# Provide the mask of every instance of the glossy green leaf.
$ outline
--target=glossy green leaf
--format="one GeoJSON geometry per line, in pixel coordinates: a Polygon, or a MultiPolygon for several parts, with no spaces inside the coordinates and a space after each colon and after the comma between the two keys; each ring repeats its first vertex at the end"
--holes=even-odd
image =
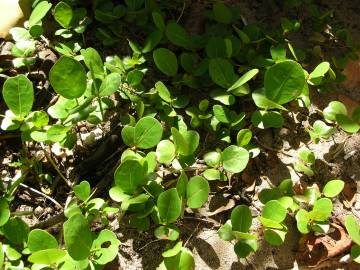
{"type": "Polygon", "coordinates": [[[322,198],[314,202],[313,210],[310,213],[310,218],[316,221],[324,221],[328,219],[331,215],[332,209],[333,209],[333,205],[330,199],[326,198],[322,198]]]}
{"type": "Polygon", "coordinates": [[[323,189],[323,192],[326,197],[334,197],[341,193],[344,187],[344,181],[340,180],[331,180],[327,182],[323,189]]]}
{"type": "Polygon", "coordinates": [[[135,160],[129,160],[131,159],[123,161],[120,165],[116,170],[114,176],[116,186],[120,187],[121,188],[123,192],[130,194],[134,193],[139,186],[143,183],[144,177],[143,168],[139,161],[135,160]]]}
{"type": "Polygon", "coordinates": [[[239,131],[237,135],[237,145],[241,147],[248,145],[251,140],[252,136],[252,131],[248,129],[243,129],[239,131]]]}
{"type": "Polygon", "coordinates": [[[164,258],[165,269],[170,269],[189,270],[194,270],[195,268],[195,262],[191,252],[187,249],[183,247],[179,253],[176,256],[164,258]]]}
{"type": "Polygon", "coordinates": [[[91,232],[89,226],[87,219],[81,214],[75,214],[68,219],[63,225],[65,245],[70,256],[75,260],[82,260],[87,258],[90,254],[91,247],[93,242],[93,237],[91,232]]]}
{"type": "Polygon", "coordinates": [[[216,169],[208,169],[203,172],[203,175],[206,179],[211,181],[214,180],[226,181],[227,179],[224,173],[216,169]]]}
{"type": "Polygon", "coordinates": [[[232,229],[235,231],[244,232],[244,233],[248,232],[251,226],[252,222],[252,215],[250,210],[248,206],[244,205],[240,205],[235,207],[232,211],[231,215],[231,219],[232,229]]]}
{"type": "Polygon", "coordinates": [[[178,63],[176,55],[171,51],[169,49],[163,48],[159,48],[154,51],[153,54],[154,61],[158,69],[166,75],[169,76],[174,76],[177,74],[178,70],[178,63]]]}
{"type": "Polygon", "coordinates": [[[125,193],[124,192],[122,188],[118,186],[113,186],[109,191],[109,195],[111,199],[117,202],[122,202],[122,201],[130,199],[131,196],[125,193]]]}
{"type": "Polygon", "coordinates": [[[233,145],[231,145],[225,149],[222,153],[222,157],[223,165],[224,169],[230,172],[234,173],[238,173],[244,170],[246,167],[248,163],[249,159],[249,153],[246,149],[233,145]]]}
{"type": "Polygon", "coordinates": [[[310,221],[309,211],[308,213],[305,209],[300,209],[296,214],[295,218],[296,218],[297,223],[297,227],[300,232],[300,233],[305,234],[309,233],[309,229],[308,225],[310,221]]]}
{"type": "Polygon", "coordinates": [[[135,127],[135,142],[137,147],[143,149],[148,149],[154,147],[161,139],[163,131],[163,129],[160,123],[155,118],[149,117],[142,117],[138,122],[135,127]]]}
{"type": "Polygon", "coordinates": [[[55,7],[54,12],[54,18],[61,26],[65,28],[69,28],[71,25],[71,24],[73,17],[73,11],[70,5],[62,1],[63,2],[59,2],[55,7]]]}
{"type": "Polygon", "coordinates": [[[330,63],[328,62],[321,62],[309,75],[309,80],[312,84],[316,85],[321,84],[322,79],[329,70],[330,68],[330,63]]]}
{"type": "Polygon", "coordinates": [[[301,66],[297,63],[293,61],[288,60],[276,64],[271,67],[266,71],[264,80],[265,88],[265,93],[267,98],[279,104],[284,104],[289,102],[295,99],[300,95],[305,83],[305,78],[303,70],[301,66]]]}
{"type": "Polygon", "coordinates": [[[55,91],[60,95],[68,99],[78,98],[83,95],[86,89],[86,73],[84,67],[77,61],[72,58],[66,56],[62,56],[53,66],[50,71],[49,78],[51,84],[55,91]]]}
{"type": "Polygon", "coordinates": [[[171,248],[163,252],[162,255],[165,258],[172,257],[176,256],[180,252],[182,248],[182,243],[183,245],[182,241],[177,242],[172,248],[171,248]]]}
{"type": "Polygon", "coordinates": [[[39,229],[35,229],[30,232],[28,236],[27,245],[31,253],[33,253],[42,250],[50,249],[54,249],[58,248],[58,243],[54,236],[53,236],[46,231],[44,230],[39,229]]]}
{"type": "Polygon", "coordinates": [[[214,59],[210,59],[209,68],[209,74],[214,83],[224,88],[229,88],[234,82],[236,78],[234,71],[233,65],[226,59],[220,58],[212,58],[214,59]]]}
{"type": "Polygon", "coordinates": [[[191,208],[198,208],[202,207],[205,202],[207,201],[209,194],[210,188],[207,180],[200,176],[193,176],[189,181],[187,185],[187,190],[186,194],[187,198],[187,205],[191,208]]]}
{"type": "Polygon", "coordinates": [[[15,115],[23,117],[27,115],[31,110],[33,105],[34,99],[34,91],[33,86],[30,80],[24,75],[16,75],[18,76],[8,78],[4,83],[2,92],[4,100],[6,104],[9,108],[15,115]]]}
{"type": "Polygon", "coordinates": [[[60,261],[66,255],[66,251],[61,249],[55,248],[51,249],[40,250],[34,253],[28,258],[29,262],[36,264],[51,265],[60,261]]]}
{"type": "Polygon", "coordinates": [[[257,111],[252,114],[251,121],[253,125],[257,127],[262,129],[273,128],[280,128],[284,125],[284,120],[282,116],[279,112],[271,111],[257,111]]]}
{"type": "Polygon", "coordinates": [[[157,205],[160,217],[166,224],[171,223],[177,220],[181,213],[181,200],[177,191],[176,188],[172,188],[165,191],[160,194],[157,200],[157,205]]]}

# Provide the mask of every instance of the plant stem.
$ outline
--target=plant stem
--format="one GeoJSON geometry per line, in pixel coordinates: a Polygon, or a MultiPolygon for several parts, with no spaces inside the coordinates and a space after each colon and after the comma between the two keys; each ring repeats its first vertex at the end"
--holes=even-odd
{"type": "Polygon", "coordinates": [[[43,149],[43,152],[48,161],[49,161],[54,168],[58,174],[64,181],[67,185],[67,186],[72,187],[71,183],[69,183],[65,176],[62,173],[59,169],[57,165],[56,165],[54,161],[51,157],[46,151],[46,150],[43,149]]]}

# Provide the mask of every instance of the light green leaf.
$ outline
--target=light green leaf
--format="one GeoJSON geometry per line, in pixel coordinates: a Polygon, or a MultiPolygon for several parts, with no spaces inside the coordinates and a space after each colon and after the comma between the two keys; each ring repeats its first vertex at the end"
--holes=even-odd
{"type": "Polygon", "coordinates": [[[34,253],[28,258],[29,262],[36,264],[38,264],[51,265],[60,261],[66,255],[66,251],[56,248],[52,248],[54,249],[50,249],[40,250],[34,253]]]}
{"type": "Polygon", "coordinates": [[[46,16],[47,12],[51,9],[52,5],[52,4],[46,1],[42,1],[38,3],[32,12],[29,19],[29,28],[30,28],[38,23],[46,16]]]}
{"type": "Polygon", "coordinates": [[[356,122],[351,119],[347,116],[342,114],[337,114],[336,116],[336,120],[341,128],[345,131],[349,133],[355,133],[359,131],[360,129],[360,125],[356,122]]]}
{"type": "Polygon", "coordinates": [[[207,201],[209,194],[210,188],[207,180],[200,176],[195,176],[190,179],[190,180],[187,185],[187,205],[191,208],[198,208],[202,207],[205,202],[207,201]]]}
{"type": "Polygon", "coordinates": [[[244,170],[246,167],[248,163],[249,159],[249,153],[246,149],[233,145],[231,145],[225,149],[222,153],[222,157],[223,165],[224,169],[230,172],[234,173],[238,173],[244,170]]]}
{"type": "Polygon", "coordinates": [[[354,242],[358,245],[360,245],[360,227],[359,223],[354,216],[350,215],[346,217],[345,222],[345,226],[348,233],[353,242],[354,242]]]}
{"type": "Polygon", "coordinates": [[[252,215],[250,210],[248,206],[244,205],[240,205],[235,207],[232,211],[231,215],[231,219],[232,229],[235,231],[244,232],[244,233],[248,232],[251,226],[252,222],[252,215]]]}
{"type": "Polygon", "coordinates": [[[104,65],[100,55],[94,48],[88,47],[90,48],[82,49],[81,51],[81,55],[83,56],[85,64],[92,74],[97,78],[103,78],[104,74],[104,65]]]}
{"type": "Polygon", "coordinates": [[[297,223],[297,227],[300,232],[300,233],[305,234],[309,233],[310,230],[309,229],[308,225],[310,221],[309,211],[308,213],[305,209],[300,209],[296,214],[295,218],[296,218],[297,223]]]}
{"type": "Polygon", "coordinates": [[[175,147],[173,143],[171,141],[167,140],[163,140],[159,142],[156,149],[156,155],[157,159],[160,163],[164,163],[166,164],[171,163],[175,156],[175,147]]]}
{"type": "Polygon", "coordinates": [[[200,138],[199,134],[195,131],[190,130],[186,131],[179,132],[176,128],[171,128],[171,131],[173,139],[177,153],[178,153],[184,156],[188,156],[194,153],[196,150],[199,144],[199,140],[200,138]]]}
{"type": "Polygon", "coordinates": [[[172,188],[165,191],[160,194],[157,200],[157,205],[160,217],[164,222],[168,224],[173,222],[177,220],[181,213],[181,201],[177,191],[176,188],[172,188]]]}
{"type": "Polygon", "coordinates": [[[257,111],[252,114],[251,121],[253,125],[257,127],[262,129],[273,128],[280,128],[284,125],[284,120],[282,116],[279,112],[273,111],[257,111]]]}
{"type": "Polygon", "coordinates": [[[8,78],[4,83],[2,92],[4,100],[6,104],[9,108],[15,115],[23,117],[27,115],[31,110],[33,105],[34,99],[34,93],[33,86],[30,80],[24,75],[16,75],[18,76],[8,78]]]}
{"type": "Polygon", "coordinates": [[[155,118],[151,117],[142,117],[138,122],[135,127],[135,143],[138,148],[143,149],[148,149],[154,147],[161,139],[163,131],[163,129],[160,123],[155,118]]]}
{"type": "Polygon", "coordinates": [[[281,105],[280,105],[269,99],[265,96],[265,92],[264,89],[257,89],[259,90],[255,90],[252,94],[252,98],[257,107],[267,110],[270,109],[277,109],[284,110],[286,111],[287,109],[281,105]]]}
{"type": "Polygon", "coordinates": [[[248,129],[243,129],[239,131],[237,135],[237,145],[241,147],[248,145],[252,137],[252,131],[248,129]]]}
{"type": "Polygon", "coordinates": [[[10,216],[10,211],[8,201],[4,198],[0,198],[0,227],[2,226],[9,220],[10,216]]]}
{"type": "Polygon", "coordinates": [[[235,252],[238,257],[243,258],[247,257],[251,252],[255,252],[257,250],[258,246],[257,241],[255,240],[240,240],[235,244],[234,249],[235,252]]]}
{"type": "Polygon", "coordinates": [[[78,199],[82,201],[86,201],[90,195],[91,191],[91,187],[88,181],[83,181],[77,185],[73,187],[73,192],[74,190],[75,195],[78,199]]]}
{"type": "Polygon", "coordinates": [[[286,233],[287,232],[283,231],[272,229],[266,229],[264,233],[264,238],[267,242],[271,244],[271,245],[278,246],[283,244],[285,239],[286,233]]]}
{"type": "Polygon", "coordinates": [[[338,114],[347,115],[347,110],[345,106],[342,102],[337,101],[333,101],[328,104],[328,105],[323,111],[323,115],[326,120],[331,121],[336,121],[336,117],[338,114]]]}
{"type": "Polygon", "coordinates": [[[283,207],[281,203],[276,200],[269,200],[265,205],[262,212],[262,217],[272,220],[279,223],[283,222],[286,217],[287,213],[286,209],[283,207]]]}
{"type": "Polygon", "coordinates": [[[160,81],[159,81],[155,84],[155,88],[158,92],[160,97],[165,101],[169,103],[172,101],[171,95],[168,89],[164,83],[160,81]]]}
{"type": "Polygon", "coordinates": [[[99,95],[102,96],[109,96],[116,92],[119,88],[121,83],[121,78],[120,74],[116,73],[112,73],[108,75],[107,75],[103,81],[102,82],[99,89],[99,95]]]}
{"type": "Polygon", "coordinates": [[[239,78],[227,91],[230,92],[234,90],[243,85],[249,81],[255,76],[258,74],[259,70],[257,69],[253,69],[248,71],[239,78]]]}
{"type": "Polygon", "coordinates": [[[93,242],[91,249],[94,253],[94,259],[96,263],[100,265],[104,265],[114,260],[119,252],[118,248],[120,244],[120,242],[117,238],[116,234],[113,232],[107,229],[103,229],[98,236],[93,242]],[[106,247],[104,247],[104,244],[106,244],[106,247]]]}
{"type": "Polygon", "coordinates": [[[70,5],[62,1],[55,6],[54,13],[54,18],[62,27],[66,28],[70,28],[73,17],[73,11],[70,5]]]}
{"type": "Polygon", "coordinates": [[[119,167],[116,170],[114,176],[116,186],[120,187],[121,188],[123,192],[130,194],[134,193],[138,187],[142,184],[144,179],[144,175],[143,168],[139,161],[135,160],[132,160],[128,159],[121,163],[119,167]]]}
{"type": "Polygon", "coordinates": [[[310,213],[310,218],[316,221],[324,221],[328,219],[331,215],[332,209],[333,209],[333,205],[330,199],[326,198],[322,198],[314,202],[313,210],[310,213]]]}
{"type": "Polygon", "coordinates": [[[326,197],[334,197],[338,195],[343,190],[344,186],[344,181],[340,180],[331,180],[327,182],[323,189],[323,192],[326,197]]]}

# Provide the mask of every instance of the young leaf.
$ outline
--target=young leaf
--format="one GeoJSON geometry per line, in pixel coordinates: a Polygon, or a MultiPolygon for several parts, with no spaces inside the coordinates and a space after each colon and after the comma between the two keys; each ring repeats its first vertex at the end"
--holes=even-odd
{"type": "Polygon", "coordinates": [[[86,73],[84,68],[79,62],[72,58],[66,56],[62,56],[53,66],[50,71],[49,75],[49,79],[52,86],[57,93],[65,98],[70,99],[78,98],[83,95],[86,89],[87,85],[86,73]]]}
{"type": "Polygon", "coordinates": [[[207,201],[209,194],[210,188],[207,180],[200,176],[195,176],[190,179],[190,180],[187,185],[187,190],[186,194],[187,198],[187,205],[191,208],[200,208],[207,201]]]}
{"type": "Polygon", "coordinates": [[[341,128],[345,131],[349,133],[355,133],[359,131],[360,129],[360,125],[351,119],[347,116],[342,114],[337,114],[336,116],[336,120],[341,128]]]}
{"type": "Polygon", "coordinates": [[[264,82],[265,86],[265,93],[267,98],[279,104],[284,104],[289,102],[295,99],[300,95],[305,83],[305,79],[304,72],[300,64],[290,60],[275,64],[266,71],[265,76],[264,82]]]}
{"type": "Polygon", "coordinates": [[[120,165],[116,170],[114,176],[116,186],[120,187],[121,188],[123,192],[130,194],[134,193],[138,187],[138,186],[142,184],[143,182],[144,177],[143,168],[139,161],[135,160],[129,160],[131,159],[123,161],[120,165]]]}
{"type": "Polygon", "coordinates": [[[239,79],[226,91],[231,92],[236,89],[243,85],[249,81],[255,76],[258,74],[259,70],[257,69],[253,69],[248,71],[239,78],[239,79]]]}
{"type": "Polygon", "coordinates": [[[306,162],[304,163],[314,164],[315,160],[315,156],[314,153],[307,148],[305,147],[304,147],[299,150],[298,155],[302,161],[306,162]]]}
{"type": "Polygon", "coordinates": [[[246,167],[248,163],[249,159],[249,153],[246,149],[233,145],[231,145],[225,149],[222,153],[222,157],[223,165],[224,169],[230,172],[234,173],[238,173],[244,170],[246,167]]]}
{"type": "Polygon", "coordinates": [[[159,81],[155,84],[155,88],[158,92],[160,97],[165,101],[169,103],[172,101],[171,95],[168,89],[164,83],[160,81],[159,81]]]}
{"type": "Polygon", "coordinates": [[[183,245],[182,241],[177,242],[172,248],[171,248],[162,253],[162,255],[164,258],[173,257],[177,255],[181,250],[182,248],[182,243],[183,245]]]}
{"type": "Polygon", "coordinates": [[[177,220],[181,213],[181,200],[176,189],[177,188],[172,188],[165,191],[160,194],[157,200],[157,205],[159,213],[160,216],[163,221],[168,224],[173,222],[177,220]]]}
{"type": "Polygon", "coordinates": [[[119,89],[121,82],[121,78],[120,74],[116,73],[112,73],[108,75],[107,75],[103,81],[102,82],[99,89],[99,96],[109,96],[113,94],[119,89]]]}
{"type": "Polygon", "coordinates": [[[329,70],[330,68],[330,63],[328,62],[322,62],[311,72],[309,76],[309,80],[312,84],[317,85],[318,85],[321,83],[322,79],[329,70]]]}
{"type": "Polygon", "coordinates": [[[232,229],[231,221],[229,220],[224,224],[222,225],[218,231],[218,234],[221,239],[226,241],[230,241],[234,239],[234,237],[232,229]]]}
{"type": "Polygon", "coordinates": [[[212,58],[214,59],[210,59],[209,68],[209,74],[214,83],[224,88],[228,88],[232,85],[236,78],[234,71],[233,65],[226,59],[220,58],[212,58]]]}
{"type": "Polygon", "coordinates": [[[90,195],[91,191],[91,188],[89,182],[85,181],[83,181],[77,185],[73,187],[73,190],[77,198],[82,201],[86,201],[90,195]]]}
{"type": "Polygon", "coordinates": [[[326,197],[334,197],[338,195],[343,190],[344,186],[344,181],[340,180],[332,180],[328,182],[327,182],[323,189],[323,192],[326,197]]]}
{"type": "Polygon", "coordinates": [[[90,254],[91,247],[93,242],[93,237],[91,232],[89,226],[87,219],[81,214],[75,214],[68,219],[63,225],[65,245],[70,256],[75,260],[83,260],[87,258],[90,254]]]}
{"type": "Polygon", "coordinates": [[[252,221],[252,217],[251,212],[248,206],[244,205],[240,205],[235,207],[232,211],[231,215],[231,219],[232,229],[235,231],[244,232],[244,233],[248,232],[251,226],[252,221]]]}
{"type": "Polygon", "coordinates": [[[340,114],[345,115],[347,115],[347,110],[345,106],[342,102],[337,101],[333,101],[328,104],[328,105],[323,111],[323,115],[326,120],[330,121],[334,121],[336,120],[336,116],[340,114]]]}
{"type": "Polygon", "coordinates": [[[237,145],[241,147],[248,145],[252,137],[252,131],[248,129],[243,129],[239,131],[237,135],[237,145]]]}
{"type": "Polygon", "coordinates": [[[44,230],[38,229],[34,229],[29,233],[28,238],[27,244],[30,251],[32,253],[42,250],[50,249],[54,249],[58,248],[58,243],[54,236],[53,236],[46,231],[44,230]]]}
{"type": "Polygon", "coordinates": [[[51,249],[40,250],[36,252],[29,256],[28,261],[35,264],[49,265],[49,266],[54,264],[58,262],[66,256],[66,251],[61,249],[55,248],[51,249]]]}
{"type": "Polygon", "coordinates": [[[316,221],[324,221],[328,219],[331,215],[333,205],[330,199],[326,198],[322,198],[316,201],[315,201],[313,209],[310,213],[310,218],[316,221]]]}
{"type": "Polygon", "coordinates": [[[171,51],[169,49],[163,48],[159,48],[154,51],[153,54],[154,61],[158,69],[166,75],[169,76],[174,76],[177,74],[178,70],[178,64],[176,55],[171,51]]]}
{"type": "Polygon", "coordinates": [[[204,155],[204,160],[207,165],[215,168],[219,166],[221,159],[221,154],[217,152],[213,151],[214,152],[209,152],[204,155]]]}
{"type": "Polygon", "coordinates": [[[310,221],[309,211],[308,213],[305,209],[300,209],[296,214],[295,218],[296,218],[297,223],[297,227],[300,232],[300,233],[305,234],[309,233],[309,229],[308,225],[310,221]]]}
{"type": "Polygon", "coordinates": [[[52,5],[52,4],[46,1],[42,1],[38,3],[32,12],[29,19],[29,26],[30,28],[38,23],[46,16],[47,12],[51,9],[52,5]]]}
{"type": "Polygon", "coordinates": [[[163,36],[163,32],[160,30],[155,30],[146,38],[143,50],[142,51],[144,54],[149,52],[153,50],[160,42],[163,36]]]}
{"type": "Polygon", "coordinates": [[[104,65],[100,55],[94,48],[89,47],[89,48],[81,50],[81,55],[83,56],[85,64],[89,69],[91,73],[92,75],[93,73],[96,78],[102,78],[104,75],[104,65]]]}
{"type": "Polygon", "coordinates": [[[9,108],[15,115],[23,117],[27,115],[31,110],[33,105],[34,99],[34,93],[33,86],[30,80],[24,75],[16,75],[18,76],[8,78],[4,83],[2,92],[4,100],[6,104],[9,108]]]}
{"type": "Polygon", "coordinates": [[[175,147],[173,143],[171,141],[167,140],[163,140],[159,142],[156,149],[156,155],[157,159],[160,163],[164,163],[166,164],[171,163],[175,156],[175,147]]]}
{"type": "Polygon", "coordinates": [[[200,138],[199,134],[195,131],[189,130],[180,132],[175,128],[171,128],[171,131],[173,139],[177,153],[178,153],[184,156],[188,156],[194,153],[196,150],[199,144],[199,140],[200,138]]]}

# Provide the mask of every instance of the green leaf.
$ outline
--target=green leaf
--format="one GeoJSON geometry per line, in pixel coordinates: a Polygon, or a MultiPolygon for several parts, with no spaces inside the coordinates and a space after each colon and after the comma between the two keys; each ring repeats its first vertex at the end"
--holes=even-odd
{"type": "Polygon", "coordinates": [[[234,234],[233,236],[231,221],[229,220],[224,224],[222,225],[218,231],[218,234],[221,239],[226,241],[230,241],[234,239],[234,234]]]}
{"type": "Polygon", "coordinates": [[[248,129],[243,129],[239,131],[237,135],[237,145],[241,147],[248,145],[251,140],[252,136],[252,131],[248,129]]]}
{"type": "Polygon", "coordinates": [[[349,133],[355,133],[359,131],[360,129],[360,125],[351,119],[347,116],[342,114],[337,114],[336,116],[336,120],[341,128],[345,131],[349,133]]]}
{"type": "Polygon", "coordinates": [[[276,64],[271,67],[266,71],[264,80],[265,88],[265,93],[267,98],[279,104],[284,104],[289,102],[295,99],[300,95],[305,84],[305,79],[304,72],[301,66],[297,63],[293,61],[288,60],[276,64]]]}
{"type": "Polygon", "coordinates": [[[230,24],[232,21],[232,15],[231,11],[224,3],[220,2],[215,2],[213,6],[213,11],[215,19],[220,23],[225,24],[230,24]]]}
{"type": "Polygon", "coordinates": [[[131,196],[124,193],[123,189],[122,188],[118,186],[113,186],[109,191],[109,195],[111,199],[117,202],[121,202],[130,199],[131,196]]]}
{"type": "Polygon", "coordinates": [[[214,115],[217,119],[219,121],[222,123],[226,123],[227,124],[231,123],[232,118],[229,109],[226,107],[218,104],[213,106],[213,111],[214,115]]]}
{"type": "Polygon", "coordinates": [[[347,115],[347,110],[344,104],[345,103],[343,103],[339,101],[331,101],[326,107],[323,111],[324,118],[329,121],[335,121],[336,119],[336,115],[340,114],[347,115]]]}
{"type": "Polygon", "coordinates": [[[189,130],[180,132],[175,128],[171,128],[171,132],[173,137],[173,142],[174,142],[177,153],[178,153],[184,156],[188,156],[194,153],[196,150],[199,144],[199,140],[200,138],[199,134],[195,131],[189,130]]]}
{"type": "Polygon", "coordinates": [[[249,81],[255,76],[258,74],[259,70],[260,69],[253,69],[248,71],[239,78],[239,79],[226,91],[231,92],[236,89],[243,85],[249,81]]]}
{"type": "Polygon", "coordinates": [[[277,61],[286,60],[286,49],[284,45],[282,44],[277,45],[279,46],[271,46],[270,51],[271,55],[273,60],[277,61]]]}
{"type": "Polygon", "coordinates": [[[326,198],[322,198],[314,202],[313,210],[310,213],[310,218],[316,221],[324,221],[328,219],[331,215],[333,205],[330,199],[326,198]]]}
{"type": "Polygon", "coordinates": [[[142,117],[138,122],[135,127],[135,143],[138,148],[143,149],[148,149],[154,147],[161,139],[163,131],[163,129],[161,125],[157,120],[152,117],[142,117]]]}
{"type": "Polygon", "coordinates": [[[241,240],[237,242],[234,247],[234,250],[237,256],[241,257],[239,258],[244,258],[248,256],[251,252],[255,252],[257,250],[258,246],[257,241],[255,240],[241,240]]]}
{"type": "Polygon", "coordinates": [[[166,27],[165,33],[170,42],[180,47],[191,50],[193,46],[191,37],[190,36],[182,26],[173,21],[169,23],[168,23],[166,27]]]}
{"type": "Polygon", "coordinates": [[[29,28],[37,24],[46,16],[47,12],[51,9],[52,5],[52,4],[46,1],[42,1],[38,3],[32,12],[29,19],[29,28]]]}
{"type": "Polygon", "coordinates": [[[172,188],[165,191],[160,194],[157,200],[157,205],[160,217],[166,224],[171,223],[177,220],[181,213],[181,200],[176,189],[177,188],[172,188]]]}
{"type": "Polygon", "coordinates": [[[287,232],[283,231],[272,229],[266,229],[264,233],[264,238],[267,242],[271,244],[271,245],[278,246],[283,244],[285,239],[286,233],[287,232]]]}
{"type": "Polygon", "coordinates": [[[164,257],[164,262],[166,269],[190,270],[194,270],[195,268],[195,262],[191,252],[187,249],[182,247],[181,252],[179,252],[176,256],[165,258],[164,257]]]}
{"type": "Polygon", "coordinates": [[[312,84],[317,85],[321,84],[322,80],[322,79],[329,70],[330,68],[330,63],[328,62],[322,62],[311,72],[308,78],[308,79],[312,84]]]}
{"type": "Polygon", "coordinates": [[[39,229],[35,229],[30,232],[28,236],[27,245],[31,253],[33,253],[42,250],[50,249],[54,249],[58,248],[58,243],[54,236],[53,236],[46,231],[44,230],[39,229]]]}
{"type": "Polygon", "coordinates": [[[6,104],[13,113],[18,116],[23,117],[27,115],[31,110],[33,105],[34,99],[34,93],[33,86],[30,80],[24,75],[16,75],[18,76],[8,78],[4,83],[2,92],[4,100],[6,104]]]}
{"type": "Polygon", "coordinates": [[[155,30],[146,38],[143,50],[142,51],[144,54],[149,52],[153,50],[160,42],[163,36],[163,32],[160,30],[155,30]]]}
{"type": "Polygon", "coordinates": [[[159,81],[155,84],[155,88],[158,92],[160,97],[165,101],[169,103],[172,101],[171,95],[168,89],[164,83],[160,81],[159,81]]]}
{"type": "Polygon", "coordinates": [[[350,215],[346,217],[345,222],[345,226],[348,233],[353,242],[357,244],[358,245],[360,245],[360,227],[359,223],[354,216],[350,215]]]}
{"type": "Polygon", "coordinates": [[[13,218],[10,218],[7,223],[3,225],[2,230],[2,232],[6,239],[10,241],[11,243],[20,245],[26,242],[28,236],[29,230],[29,228],[27,224],[21,219],[17,217],[13,218]]]}
{"type": "Polygon", "coordinates": [[[212,36],[208,41],[206,45],[206,52],[208,57],[211,58],[224,58],[228,57],[228,54],[226,44],[224,39],[220,37],[216,36],[212,36]]]}
{"type": "Polygon", "coordinates": [[[68,219],[63,225],[65,245],[70,256],[75,260],[82,260],[87,258],[90,254],[91,247],[93,242],[93,237],[91,232],[89,226],[87,219],[81,214],[75,214],[68,219]]]}
{"type": "Polygon", "coordinates": [[[109,96],[116,92],[119,88],[121,83],[121,78],[120,74],[116,73],[112,73],[108,75],[107,75],[103,81],[102,82],[99,89],[99,96],[109,96]]]}
{"type": "Polygon", "coordinates": [[[65,98],[70,99],[78,98],[83,95],[85,91],[87,86],[86,73],[84,67],[77,61],[71,58],[66,56],[62,56],[53,66],[50,71],[49,75],[49,79],[52,86],[57,93],[65,98]]]}
{"type": "Polygon", "coordinates": [[[182,248],[182,243],[183,245],[182,241],[177,242],[172,248],[171,248],[162,253],[162,256],[165,258],[172,257],[176,256],[180,252],[182,248]]]}
{"type": "Polygon", "coordinates": [[[210,188],[207,180],[200,176],[195,176],[190,179],[190,180],[187,185],[187,190],[186,194],[187,198],[187,205],[191,208],[198,208],[202,207],[205,202],[207,201],[209,194],[210,188]]]}
{"type": "Polygon", "coordinates": [[[255,90],[252,94],[252,98],[257,107],[267,110],[270,109],[275,109],[284,110],[286,111],[287,109],[281,105],[280,105],[269,99],[265,96],[265,92],[264,89],[257,89],[259,90],[255,90]]]}
{"type": "Polygon", "coordinates": [[[188,182],[188,178],[185,172],[183,171],[181,171],[181,173],[177,181],[176,188],[180,197],[183,198],[187,197],[186,196],[186,191],[188,182]]]}
{"type": "Polygon", "coordinates": [[[52,248],[54,249],[50,249],[40,250],[34,253],[28,258],[29,262],[36,264],[51,265],[52,265],[58,262],[63,258],[65,257],[67,251],[56,248],[52,248]]]}
{"type": "Polygon", "coordinates": [[[163,48],[158,48],[160,49],[156,49],[153,53],[154,62],[158,69],[166,75],[171,77],[176,75],[178,71],[178,63],[176,55],[171,51],[169,49],[163,48]]]}
{"type": "Polygon", "coordinates": [[[170,224],[172,225],[161,226],[157,227],[154,232],[155,237],[159,239],[166,240],[175,241],[179,238],[180,232],[179,228],[174,225],[170,224]]]}
{"type": "Polygon", "coordinates": [[[216,180],[225,181],[227,180],[225,174],[222,172],[216,169],[208,169],[203,172],[203,176],[208,180],[216,180]]]}
{"type": "Polygon", "coordinates": [[[120,244],[120,242],[117,238],[116,234],[113,232],[107,229],[103,229],[98,236],[93,242],[91,249],[94,253],[94,260],[97,264],[102,265],[109,263],[115,259],[118,253],[118,248],[120,244]]]}
{"type": "Polygon", "coordinates": [[[7,223],[10,217],[10,211],[8,201],[4,198],[0,198],[0,227],[7,223]]]}
{"type": "Polygon", "coordinates": [[[360,246],[356,245],[354,245],[353,247],[352,245],[351,252],[351,257],[356,263],[360,264],[360,246]]]}
{"type": "Polygon", "coordinates": [[[297,227],[301,234],[306,234],[310,232],[308,225],[310,221],[309,211],[308,213],[305,209],[300,209],[296,214],[295,218],[296,218],[297,223],[297,227]]]}
{"type": "Polygon", "coordinates": [[[302,147],[299,151],[298,154],[299,158],[306,163],[313,164],[315,163],[315,157],[314,153],[307,148],[306,147],[302,147]]]}
{"type": "Polygon", "coordinates": [[[231,219],[232,229],[235,231],[244,232],[244,233],[248,232],[251,226],[252,222],[252,215],[250,210],[248,206],[244,205],[240,205],[235,207],[232,211],[231,215],[231,219]]]}
{"type": "Polygon", "coordinates": [[[175,147],[173,143],[171,141],[167,140],[161,140],[157,146],[156,150],[156,154],[157,160],[161,163],[169,164],[174,159],[175,155],[175,147]]]}
{"type": "Polygon", "coordinates": [[[71,7],[71,6],[64,2],[60,2],[55,6],[54,13],[54,18],[62,27],[66,28],[70,28],[73,17],[73,11],[71,7]]]}
{"type": "Polygon", "coordinates": [[[220,153],[213,151],[214,152],[209,152],[204,155],[204,160],[207,165],[213,167],[218,167],[220,163],[221,159],[221,153],[220,153]]]}
{"type": "Polygon", "coordinates": [[[323,192],[326,197],[334,197],[338,195],[343,190],[344,186],[344,181],[340,180],[329,180],[331,181],[327,182],[323,189],[323,192]]]}
{"type": "Polygon", "coordinates": [[[88,47],[90,48],[83,49],[80,51],[82,56],[83,56],[85,64],[91,72],[91,76],[93,73],[96,78],[103,78],[104,74],[104,65],[100,55],[94,48],[88,47]]]}
{"type": "Polygon", "coordinates": [[[273,128],[280,128],[284,125],[284,120],[282,116],[279,112],[273,111],[257,111],[252,114],[251,121],[253,125],[257,127],[262,129],[273,128]]]}
{"type": "Polygon", "coordinates": [[[91,187],[88,181],[82,181],[81,183],[73,187],[73,192],[74,190],[75,195],[78,199],[82,201],[86,201],[89,197],[91,192],[91,187]]]}
{"type": "Polygon", "coordinates": [[[125,161],[121,163],[119,167],[116,170],[114,176],[116,186],[120,187],[121,188],[123,192],[130,194],[134,193],[139,186],[143,183],[144,177],[143,168],[139,161],[135,160],[125,160],[125,161]]]}
{"type": "Polygon", "coordinates": [[[233,145],[231,145],[225,149],[222,153],[222,157],[223,165],[224,169],[230,172],[234,173],[238,173],[244,170],[246,167],[248,163],[249,159],[249,153],[246,149],[233,145]]]}
{"type": "Polygon", "coordinates": [[[272,201],[268,201],[265,205],[262,212],[262,217],[272,220],[279,223],[283,222],[286,217],[287,213],[286,208],[283,207],[281,203],[276,200],[270,200],[272,201]]]}
{"type": "Polygon", "coordinates": [[[234,82],[236,78],[234,71],[233,65],[226,59],[220,58],[212,58],[214,59],[210,59],[209,66],[209,74],[214,83],[224,88],[229,88],[234,82]]]}

